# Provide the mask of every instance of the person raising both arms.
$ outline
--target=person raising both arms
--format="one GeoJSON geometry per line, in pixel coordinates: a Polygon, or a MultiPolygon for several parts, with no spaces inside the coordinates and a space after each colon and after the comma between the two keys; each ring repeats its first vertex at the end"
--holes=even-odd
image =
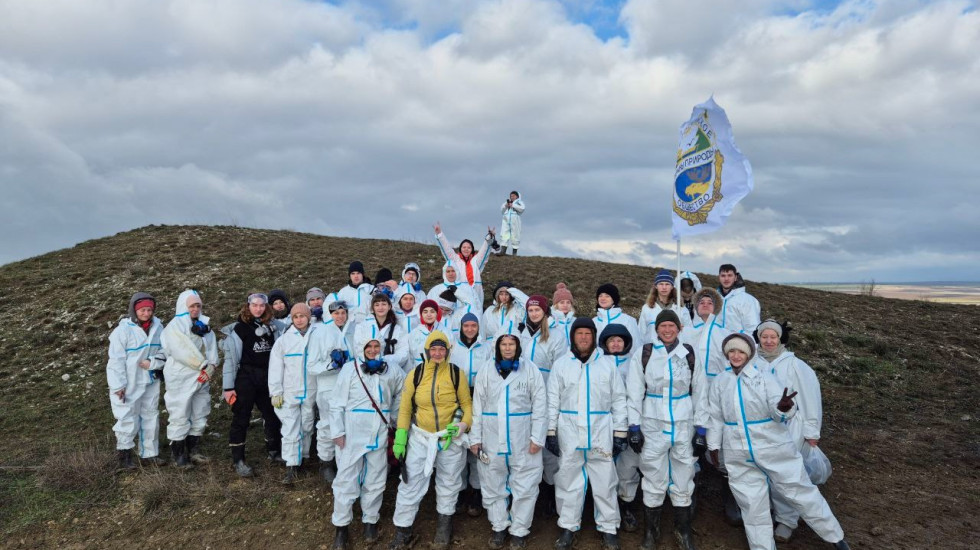
{"type": "Polygon", "coordinates": [[[447,262],[454,266],[457,272],[469,286],[478,305],[482,310],[484,299],[482,277],[482,272],[489,257],[489,246],[495,235],[494,229],[490,227],[479,250],[475,252],[474,243],[468,239],[463,239],[458,248],[458,252],[453,249],[442,230],[440,222],[435,222],[434,227],[437,243],[443,256],[447,262]]]}

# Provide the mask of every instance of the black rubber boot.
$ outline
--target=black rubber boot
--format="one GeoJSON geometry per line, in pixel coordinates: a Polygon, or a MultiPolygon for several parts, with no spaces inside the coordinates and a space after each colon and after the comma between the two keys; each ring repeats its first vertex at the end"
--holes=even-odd
{"type": "Polygon", "coordinates": [[[297,480],[298,476],[298,466],[286,466],[286,472],[281,482],[286,485],[291,485],[297,480]]]}
{"type": "Polygon", "coordinates": [[[332,547],[333,550],[346,550],[349,546],[349,531],[348,526],[336,526],[335,537],[332,547]]]}
{"type": "Polygon", "coordinates": [[[471,517],[476,517],[480,516],[483,510],[482,503],[482,492],[478,489],[473,489],[468,496],[466,514],[471,517]]]}
{"type": "Polygon", "coordinates": [[[674,534],[681,550],[696,550],[693,539],[691,523],[692,519],[692,511],[690,506],[684,507],[678,507],[674,506],[674,534]]]}
{"type": "Polygon", "coordinates": [[[185,441],[187,449],[187,453],[191,462],[198,465],[209,463],[209,458],[204,455],[199,448],[201,436],[196,436],[188,435],[185,441]]]}
{"type": "Polygon", "coordinates": [[[166,460],[159,456],[154,456],[152,457],[140,458],[140,462],[145,466],[150,466],[161,467],[166,465],[166,460]]]}
{"type": "Polygon", "coordinates": [[[507,530],[503,530],[501,531],[492,531],[491,536],[488,543],[489,548],[493,550],[498,550],[504,547],[506,541],[507,535],[507,530]]]}
{"type": "Polygon", "coordinates": [[[527,546],[527,536],[518,537],[512,535],[510,545],[511,550],[524,550],[527,546]]]}
{"type": "Polygon", "coordinates": [[[837,550],[850,550],[850,548],[847,542],[843,540],[833,544],[833,547],[837,550]]]}
{"type": "Polygon", "coordinates": [[[273,440],[266,439],[265,443],[267,455],[270,462],[275,463],[285,464],[285,461],[282,456],[281,451],[281,440],[277,439],[273,440]]]}
{"type": "Polygon", "coordinates": [[[618,535],[609,533],[602,532],[600,533],[601,543],[601,547],[605,550],[619,550],[620,546],[619,544],[618,535]]]}
{"type": "Polygon", "coordinates": [[[253,470],[245,461],[245,447],[243,443],[242,445],[236,445],[231,447],[231,451],[233,464],[236,474],[244,478],[251,477],[255,474],[253,470]]]}
{"type": "Polygon", "coordinates": [[[118,466],[118,470],[133,470],[137,468],[136,464],[133,462],[131,449],[126,449],[124,450],[117,450],[118,466]]]}
{"type": "Polygon", "coordinates": [[[187,451],[185,440],[179,441],[171,441],[170,444],[174,465],[175,466],[182,469],[188,469],[192,467],[187,451]]]}
{"type": "Polygon", "coordinates": [[[735,499],[728,482],[728,478],[726,476],[722,481],[723,483],[721,496],[724,506],[724,511],[725,521],[730,525],[737,527],[742,526],[742,522],[741,511],[735,499]]]}
{"type": "Polygon", "coordinates": [[[365,523],[364,526],[363,536],[364,542],[371,544],[375,543],[379,538],[379,534],[378,525],[375,523],[365,523]]]}
{"type": "Polygon", "coordinates": [[[515,248],[513,249],[512,250],[512,255],[515,256],[517,255],[517,249],[515,248]]]}
{"type": "Polygon", "coordinates": [[[626,502],[622,499],[618,499],[621,518],[621,523],[620,525],[623,530],[627,532],[635,532],[638,526],[638,521],[633,511],[633,504],[626,502]]]}
{"type": "Polygon", "coordinates": [[[654,550],[656,547],[661,535],[661,520],[662,506],[656,507],[644,507],[645,527],[644,538],[641,547],[644,550],[654,550]]]}
{"type": "Polygon", "coordinates": [[[324,482],[331,485],[337,474],[337,469],[335,460],[331,460],[329,461],[321,461],[320,474],[324,482]]]}
{"type": "Polygon", "coordinates": [[[437,525],[436,532],[432,542],[431,547],[434,550],[443,550],[449,547],[451,542],[453,527],[453,516],[451,515],[438,514],[437,525]]]}
{"type": "Polygon", "coordinates": [[[555,486],[550,484],[544,483],[543,485],[542,492],[544,501],[543,504],[543,513],[544,519],[552,519],[558,516],[556,503],[555,490],[555,486]]]}
{"type": "Polygon", "coordinates": [[[412,535],[412,527],[396,527],[395,537],[389,545],[387,550],[407,550],[411,545],[413,536],[412,535]]]}
{"type": "Polygon", "coordinates": [[[562,529],[560,535],[555,544],[555,550],[570,550],[574,543],[574,532],[570,530],[566,529],[562,529]]]}

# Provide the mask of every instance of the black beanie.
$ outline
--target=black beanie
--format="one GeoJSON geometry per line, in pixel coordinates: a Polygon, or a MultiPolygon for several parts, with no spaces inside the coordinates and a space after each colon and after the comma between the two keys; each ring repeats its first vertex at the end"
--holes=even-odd
{"type": "Polygon", "coordinates": [[[669,309],[665,309],[658,314],[655,321],[655,331],[661,323],[666,322],[673,322],[679,331],[682,327],[679,317],[674,311],[669,309]]]}
{"type": "Polygon", "coordinates": [[[618,288],[614,284],[610,283],[604,283],[597,288],[596,295],[596,299],[598,299],[599,295],[604,293],[609,295],[613,301],[614,307],[618,307],[620,302],[620,294],[618,288]]]}
{"type": "Polygon", "coordinates": [[[387,268],[382,268],[377,272],[374,283],[377,284],[381,284],[392,280],[393,278],[391,270],[387,268]]]}
{"type": "Polygon", "coordinates": [[[363,264],[359,261],[354,261],[349,264],[348,270],[348,274],[355,272],[359,272],[363,274],[364,272],[363,264]]]}

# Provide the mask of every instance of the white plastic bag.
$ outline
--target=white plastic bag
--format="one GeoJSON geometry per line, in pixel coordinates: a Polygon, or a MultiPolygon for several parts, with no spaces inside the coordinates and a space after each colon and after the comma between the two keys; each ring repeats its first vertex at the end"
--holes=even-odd
{"type": "Polygon", "coordinates": [[[832,467],[829,459],[818,446],[811,446],[805,442],[802,454],[804,465],[812,483],[815,485],[821,485],[827,482],[832,473],[832,467]]]}

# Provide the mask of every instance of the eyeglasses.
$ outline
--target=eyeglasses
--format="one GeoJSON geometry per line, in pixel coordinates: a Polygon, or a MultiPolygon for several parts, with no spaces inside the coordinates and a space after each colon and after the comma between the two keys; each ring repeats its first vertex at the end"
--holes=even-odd
{"type": "Polygon", "coordinates": [[[264,294],[258,293],[248,295],[247,303],[251,304],[255,303],[256,304],[261,304],[263,305],[268,304],[268,296],[264,294]]]}

